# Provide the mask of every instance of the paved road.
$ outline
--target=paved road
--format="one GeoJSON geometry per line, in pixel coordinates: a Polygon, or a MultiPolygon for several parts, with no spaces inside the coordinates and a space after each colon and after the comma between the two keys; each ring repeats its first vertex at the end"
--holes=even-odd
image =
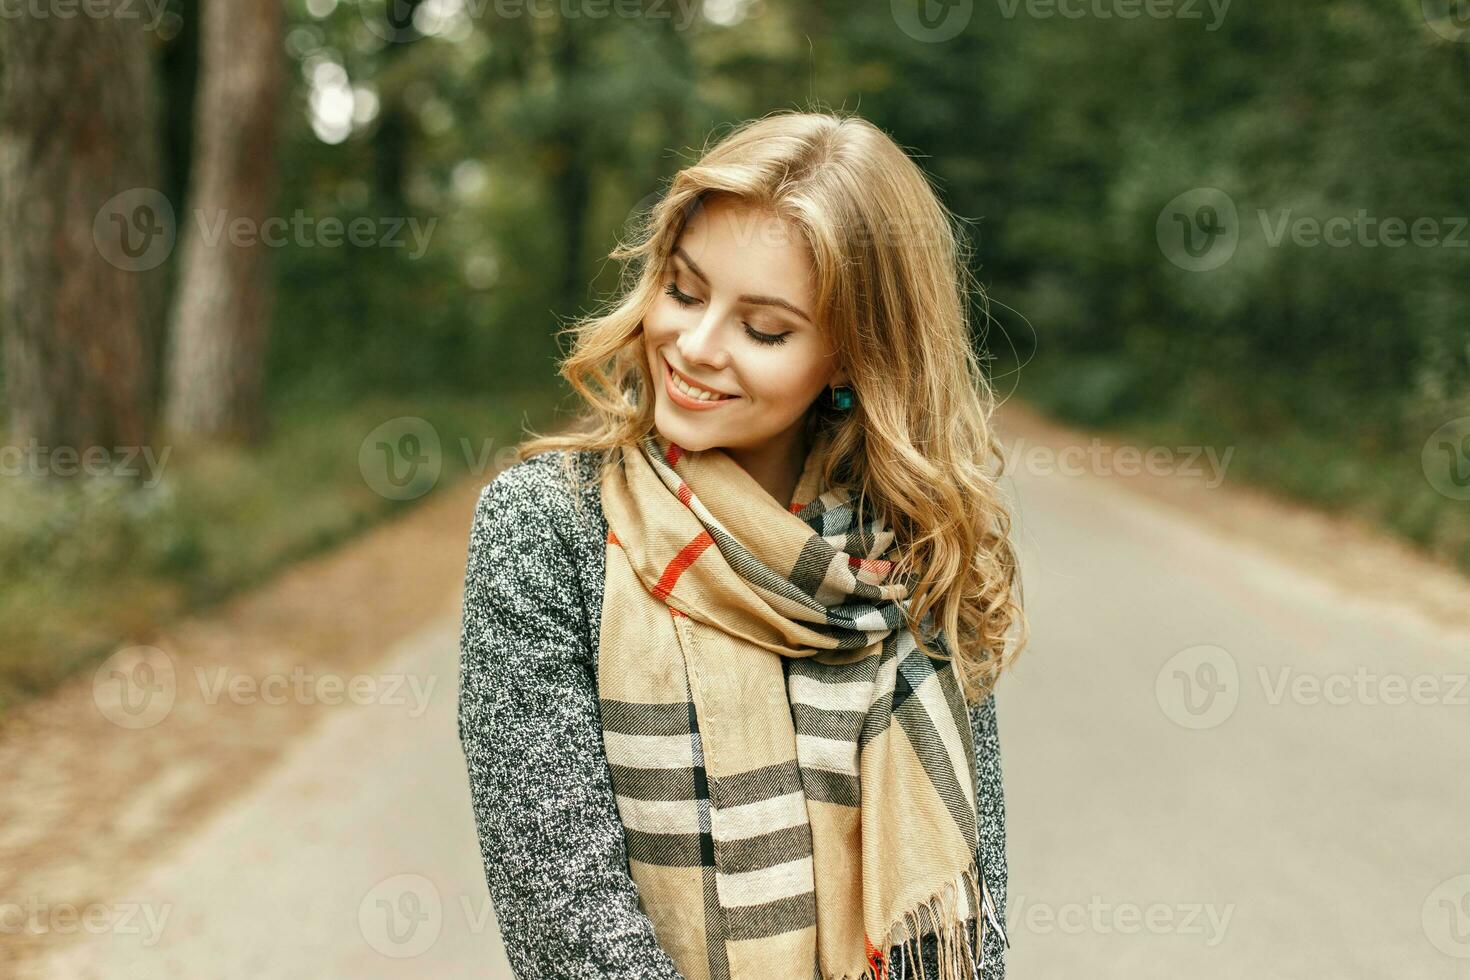
{"type": "Polygon", "coordinates": [[[998,702],[1008,799],[1014,977],[1023,978],[1443,978],[1470,977],[1470,876],[1470,810],[1470,638],[1445,634],[1399,610],[1340,593],[1097,478],[1021,476],[1023,560],[1035,638],[998,702]]]}
{"type": "Polygon", "coordinates": [[[41,964],[34,976],[67,980],[187,980],[379,978],[511,980],[480,865],[455,717],[458,623],[445,621],[401,645],[374,676],[415,678],[427,700],[402,687],[404,703],[343,706],[293,749],[288,759],[145,876],[106,902],[127,927],[85,936],[41,964]]]}
{"type": "MultiPolygon", "coordinates": [[[[1017,472],[1018,532],[1033,630],[1031,645],[1001,691],[999,704],[1009,817],[1011,973],[1014,978],[1427,978],[1470,977],[1470,687],[1470,644],[1390,607],[1344,594],[1099,477],[1034,476],[1017,472]]],[[[454,720],[457,623],[445,622],[405,644],[382,670],[438,678],[425,714],[413,718],[408,706],[345,707],[300,743],[282,766],[109,902],[119,915],[134,903],[166,919],[151,931],[146,916],[76,941],[47,960],[38,976],[64,978],[509,977],[481,874],[454,720]]]]}

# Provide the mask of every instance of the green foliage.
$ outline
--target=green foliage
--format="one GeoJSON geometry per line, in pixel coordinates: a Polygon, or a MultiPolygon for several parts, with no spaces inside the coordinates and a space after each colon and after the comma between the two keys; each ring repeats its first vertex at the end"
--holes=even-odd
{"type": "Polygon", "coordinates": [[[989,25],[1005,40],[982,68],[1004,130],[1026,132],[1026,139],[985,154],[1001,173],[998,230],[987,252],[1002,254],[1023,302],[1063,314],[1058,323],[1038,323],[1037,356],[1067,359],[1090,352],[1124,352],[1149,377],[1171,374],[1176,383],[1151,387],[1144,397],[1166,406],[1199,374],[1228,379],[1232,398],[1249,402],[1282,401],[1295,424],[1315,432],[1333,432],[1381,451],[1418,445],[1429,422],[1468,409],[1470,321],[1470,234],[1460,226],[1470,211],[1470,189],[1460,172],[1470,146],[1470,131],[1450,108],[1470,77],[1470,47],[1445,41],[1426,25],[1418,4],[1311,1],[1292,5],[1231,5],[1216,32],[1183,19],[1021,19],[989,25]],[[1174,196],[1201,187],[1221,188],[1239,208],[1239,245],[1231,260],[1209,271],[1186,271],[1167,262],[1154,233],[1159,213],[1174,196]],[[1385,245],[1377,221],[1431,219],[1444,239],[1456,233],[1459,245],[1385,245]],[[1298,244],[1280,228],[1335,218],[1359,221],[1345,244],[1298,244]]]}
{"type": "Polygon", "coordinates": [[[1425,499],[1417,452],[1430,431],[1470,408],[1470,233],[1455,224],[1470,214],[1470,129],[1456,110],[1470,76],[1470,45],[1443,38],[1414,1],[1311,0],[1290,4],[977,3],[958,36],[930,42],[901,27],[899,6],[780,2],[726,6],[686,23],[652,17],[497,17],[490,5],[459,34],[384,46],[362,25],[373,8],[341,3],[323,20],[296,14],[312,41],[294,46],[305,73],[325,57],[379,96],[383,116],[409,121],[402,194],[382,184],[381,120],[329,147],[294,113],[286,195],[292,206],[382,217],[394,208],[441,222],[423,258],[385,249],[284,252],[272,384],[317,395],[476,389],[497,379],[551,379],[557,326],[612,290],[619,270],[603,260],[633,208],[725,124],[787,106],[859,110],[915,154],[972,233],[975,268],[991,297],[994,322],[980,331],[999,384],[1085,425],[1194,424],[1242,447],[1238,471],[1331,507],[1362,507],[1444,554],[1457,550],[1453,501],[1425,499]],[[1161,214],[1177,196],[1213,187],[1233,202],[1238,243],[1228,261],[1200,272],[1171,263],[1161,238],[1161,214]],[[1374,239],[1385,220],[1426,221],[1460,243],[1391,245],[1374,239]],[[1291,469],[1246,458],[1284,459],[1309,444],[1359,460],[1291,469]],[[1347,244],[1299,244],[1294,229],[1345,222],[1347,244]],[[1384,467],[1396,473],[1397,497],[1376,491],[1384,467]]]}
{"type": "Polygon", "coordinates": [[[0,708],[43,691],[128,642],[142,642],[173,615],[212,603],[294,562],[345,540],[462,478],[488,480],[526,425],[547,427],[559,388],[504,391],[480,398],[427,395],[410,399],[374,398],[336,407],[299,401],[281,404],[276,431],[265,446],[249,450],[221,447],[166,450],[154,465],[134,464],[142,479],[102,477],[71,481],[8,478],[0,507],[0,708]],[[440,441],[440,469],[422,497],[393,500],[376,491],[358,458],[366,437],[385,421],[413,415],[434,427],[440,441]]]}
{"type": "MultiPolygon", "coordinates": [[[[1470,213],[1470,130],[1462,108],[1470,71],[1470,44],[1437,33],[1417,0],[1317,0],[1250,4],[1005,1],[972,5],[963,32],[925,41],[899,23],[913,2],[858,4],[819,0],[650,5],[639,17],[620,4],[577,18],[548,5],[442,4],[288,0],[292,87],[283,110],[279,216],[302,226],[274,251],[275,303],[268,377],[273,437],[256,451],[203,451],[171,461],[168,480],[146,493],[102,482],[42,491],[11,479],[0,507],[0,695],[43,688],[124,635],[235,589],[312,550],[340,540],[397,507],[366,489],[355,456],[372,422],[407,414],[432,419],[448,441],[492,423],[508,439],[516,410],[555,397],[556,329],[612,293],[620,270],[605,257],[634,212],[726,125],[783,107],[857,110],[917,156],[948,205],[967,221],[994,322],[978,325],[998,385],[1074,421],[1149,438],[1237,446],[1231,474],[1376,520],[1470,569],[1470,516],[1427,484],[1418,460],[1429,432],[1470,410],[1470,246],[1367,243],[1360,218],[1432,221],[1444,238],[1470,213]],[[1160,216],[1176,197],[1213,187],[1234,203],[1239,243],[1226,262],[1199,272],[1172,263],[1161,241],[1160,216]],[[1347,220],[1348,244],[1299,244],[1292,228],[1347,220]],[[355,242],[323,233],[324,220],[370,230],[355,242]]],[[[193,67],[186,34],[169,49],[170,159],[182,170],[193,67]]]]}

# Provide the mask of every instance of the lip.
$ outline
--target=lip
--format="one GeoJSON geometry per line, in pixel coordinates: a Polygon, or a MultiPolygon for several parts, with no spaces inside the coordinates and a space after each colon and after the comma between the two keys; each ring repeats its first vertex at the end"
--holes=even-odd
{"type": "Polygon", "coordinates": [[[677,374],[687,382],[700,387],[704,387],[676,370],[661,355],[660,359],[664,368],[664,379],[666,392],[675,403],[687,409],[699,411],[713,409],[736,400],[741,396],[732,395],[718,400],[700,400],[691,398],[673,384],[673,375],[677,374]]]}

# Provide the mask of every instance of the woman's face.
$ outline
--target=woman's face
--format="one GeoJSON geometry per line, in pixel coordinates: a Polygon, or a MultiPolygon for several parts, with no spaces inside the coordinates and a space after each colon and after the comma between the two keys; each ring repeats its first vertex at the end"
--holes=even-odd
{"type": "Polygon", "coordinates": [[[644,318],[646,357],[655,385],[655,424],[662,436],[692,452],[715,447],[752,453],[784,451],[800,435],[807,411],[826,384],[843,380],[815,317],[811,257],[799,228],[783,218],[727,198],[708,201],[686,226],[663,271],[664,290],[644,318]],[[679,387],[681,381],[715,394],[714,398],[679,387]]]}

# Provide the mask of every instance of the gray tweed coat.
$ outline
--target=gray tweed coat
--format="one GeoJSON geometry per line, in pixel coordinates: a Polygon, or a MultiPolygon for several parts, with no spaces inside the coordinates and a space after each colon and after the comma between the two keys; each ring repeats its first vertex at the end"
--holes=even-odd
{"type": "MultiPolygon", "coordinates": [[[[683,980],[660,945],[628,868],[623,833],[602,741],[596,685],[607,526],[595,482],[596,453],[576,452],[571,460],[582,480],[576,496],[562,473],[562,450],[540,454],[500,472],[481,492],[473,519],[465,574],[457,728],[464,753],[487,883],[510,964],[519,980],[683,980]]],[[[1006,868],[1002,783],[994,697],[969,710],[976,753],[980,827],[978,857],[1004,921],[1006,868]]],[[[1003,980],[1002,945],[991,930],[982,980],[1003,980]]],[[[933,935],[923,937],[924,976],[938,976],[933,935]]],[[[894,975],[919,976],[920,963],[900,962],[897,946],[890,961],[894,975]]]]}

